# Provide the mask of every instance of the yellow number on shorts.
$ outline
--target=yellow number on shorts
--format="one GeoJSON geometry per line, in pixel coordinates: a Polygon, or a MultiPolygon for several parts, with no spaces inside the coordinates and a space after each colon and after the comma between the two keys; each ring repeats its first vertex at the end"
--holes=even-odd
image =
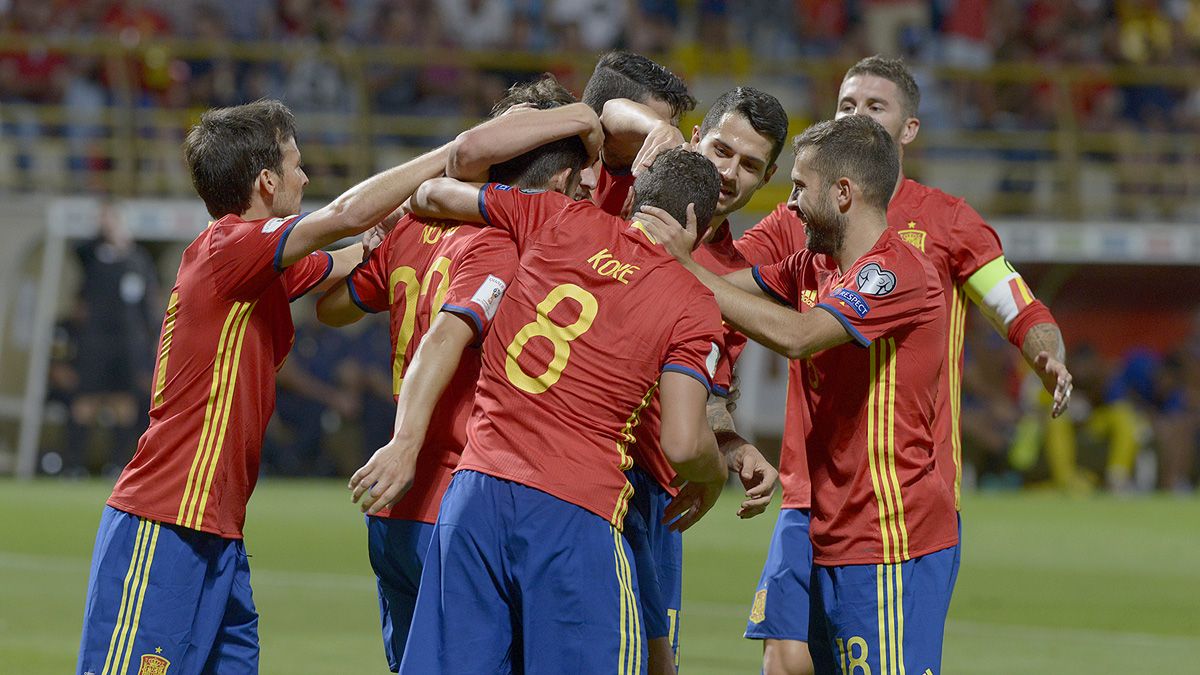
{"type": "MultiPolygon", "coordinates": [[[[847,653],[849,657],[849,663],[844,666],[844,672],[848,675],[854,675],[861,670],[862,675],[871,675],[872,672],[868,662],[868,645],[865,639],[858,636],[850,638],[846,644],[846,649],[843,655],[843,663],[847,653]],[[856,646],[859,648],[857,657],[854,650],[856,646]]],[[[841,641],[839,638],[839,648],[841,641]]]]}
{"type": "Polygon", "coordinates": [[[427,294],[433,279],[434,272],[440,272],[440,278],[431,308],[431,315],[437,313],[444,301],[450,281],[448,272],[451,262],[449,258],[439,256],[429,268],[422,283],[418,284],[417,273],[413,267],[401,266],[393,270],[389,278],[389,305],[395,307],[399,295],[398,287],[403,284],[403,312],[399,329],[397,334],[392,371],[394,395],[399,394],[406,362],[406,352],[415,331],[418,298],[427,294]]]}
{"type": "Polygon", "coordinates": [[[589,329],[598,311],[597,300],[591,293],[574,284],[564,284],[554,288],[536,308],[536,319],[523,327],[507,347],[505,369],[508,378],[513,385],[522,390],[534,394],[544,393],[559,380],[570,356],[570,343],[589,329]],[[553,356],[544,372],[536,376],[528,375],[517,362],[528,341],[535,337],[543,337],[553,344],[553,356]],[[580,314],[574,322],[566,326],[561,326],[552,322],[548,315],[567,297],[581,305],[580,314]]]}

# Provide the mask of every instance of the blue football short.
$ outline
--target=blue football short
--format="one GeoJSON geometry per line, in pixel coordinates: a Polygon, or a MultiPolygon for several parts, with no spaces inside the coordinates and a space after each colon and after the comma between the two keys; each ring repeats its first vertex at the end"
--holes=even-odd
{"type": "Polygon", "coordinates": [[[745,633],[747,639],[777,639],[807,642],[809,638],[810,585],[813,562],[813,551],[809,534],[810,518],[808,509],[785,508],[781,510],[775,526],[766,561],[753,602],[745,633]]]}
{"type": "Polygon", "coordinates": [[[525,675],[600,675],[645,673],[647,663],[645,636],[638,609],[636,576],[628,543],[618,530],[594,513],[530,487],[465,469],[456,473],[443,499],[423,571],[413,621],[400,672],[409,675],[521,673],[525,675]]]}
{"type": "Polygon", "coordinates": [[[391,672],[398,672],[413,615],[421,574],[434,525],[418,521],[367,516],[369,558],[377,580],[381,624],[385,654],[391,672]]]}
{"type": "Polygon", "coordinates": [[[896,564],[827,566],[813,565],[812,620],[809,649],[817,673],[843,673],[847,674],[907,672],[916,675],[939,674],[944,630],[952,588],[952,570],[957,554],[958,545],[896,564]]]}
{"type": "Polygon", "coordinates": [[[146,519],[105,506],[97,534],[85,602],[83,630],[77,668],[77,674],[135,675],[154,673],[190,673],[251,674],[259,672],[258,616],[252,598],[248,560],[243,542],[146,519]]]}
{"type": "Polygon", "coordinates": [[[682,596],[682,568],[683,548],[682,533],[673,530],[662,522],[672,496],[646,472],[636,467],[625,473],[634,489],[623,529],[632,550],[639,584],[639,599],[648,639],[669,638],[678,663],[679,624],[682,596]]]}

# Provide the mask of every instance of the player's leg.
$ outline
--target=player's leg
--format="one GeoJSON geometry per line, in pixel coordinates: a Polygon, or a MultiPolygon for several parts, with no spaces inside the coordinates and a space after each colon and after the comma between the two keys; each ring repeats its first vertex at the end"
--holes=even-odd
{"type": "Polygon", "coordinates": [[[809,652],[810,614],[810,588],[813,556],[809,532],[809,512],[804,509],[782,509],[778,518],[745,633],[746,638],[764,640],[763,672],[767,675],[808,675],[814,671],[809,652]]]}
{"type": "Polygon", "coordinates": [[[939,673],[943,634],[951,587],[951,570],[955,553],[952,548],[909,560],[901,564],[816,567],[818,601],[813,604],[821,608],[832,645],[826,645],[835,655],[836,665],[830,668],[819,658],[814,644],[814,660],[818,673],[910,672],[918,674],[939,673]]]}
{"type": "Polygon", "coordinates": [[[671,496],[648,474],[636,467],[625,473],[634,489],[623,527],[623,533],[630,546],[638,580],[639,595],[638,599],[647,637],[649,675],[672,675],[678,672],[678,621],[681,597],[682,535],[661,523],[671,496]]]}
{"type": "Polygon", "coordinates": [[[258,673],[259,660],[258,615],[254,604],[250,582],[249,562],[243,541],[232,541],[216,566],[215,575],[220,578],[231,580],[225,612],[213,642],[213,646],[202,672],[206,675],[253,675],[258,673]]]}
{"type": "Polygon", "coordinates": [[[115,675],[164,672],[173,663],[179,672],[202,672],[226,612],[235,576],[226,572],[236,541],[159,523],[106,507],[100,523],[89,579],[77,673],[109,673],[115,675]]]}
{"type": "Polygon", "coordinates": [[[434,525],[417,521],[365,516],[368,533],[369,560],[377,578],[381,625],[386,659],[392,672],[397,672],[402,658],[415,607],[421,574],[434,525]]]}
{"type": "Polygon", "coordinates": [[[594,513],[531,488],[511,483],[518,514],[511,554],[519,588],[521,607],[521,636],[524,646],[523,675],[611,675],[616,672],[631,675],[648,672],[645,631],[639,611],[637,579],[629,544],[617,529],[594,513]]]}
{"type": "Polygon", "coordinates": [[[453,478],[442,501],[425,560],[411,626],[399,672],[405,675],[456,675],[460,673],[513,673],[513,659],[520,655],[514,627],[517,620],[510,567],[509,542],[514,515],[513,502],[507,486],[512,484],[472,471],[459,471],[453,478]]]}

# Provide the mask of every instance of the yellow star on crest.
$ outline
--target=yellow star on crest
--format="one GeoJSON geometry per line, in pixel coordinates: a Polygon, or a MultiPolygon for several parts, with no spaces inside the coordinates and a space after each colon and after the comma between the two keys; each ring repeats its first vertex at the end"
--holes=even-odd
{"type": "Polygon", "coordinates": [[[163,652],[163,648],[161,647],[156,647],[155,652],[156,654],[160,654],[163,652]]]}

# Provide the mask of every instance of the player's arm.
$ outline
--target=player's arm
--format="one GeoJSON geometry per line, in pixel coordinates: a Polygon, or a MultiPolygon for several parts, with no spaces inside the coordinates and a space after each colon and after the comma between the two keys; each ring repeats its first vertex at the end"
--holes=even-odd
{"type": "Polygon", "coordinates": [[[1068,406],[1072,388],[1072,377],[1065,364],[1065,347],[1060,330],[1048,308],[1034,296],[1015,268],[1001,255],[982,266],[967,279],[965,285],[968,296],[978,305],[990,324],[1020,350],[1023,357],[1041,380],[1045,389],[1053,395],[1052,417],[1058,417],[1068,406]]]}
{"type": "Polygon", "coordinates": [[[733,405],[729,397],[711,393],[708,398],[706,419],[714,435],[720,451],[730,471],[737,474],[745,490],[745,499],[737,512],[740,518],[751,518],[764,512],[771,500],[778,477],[778,472],[752,443],[738,434],[731,414],[733,405]]]}
{"type": "Polygon", "coordinates": [[[374,226],[402,205],[424,181],[441,174],[445,167],[449,149],[447,145],[369,178],[348,190],[327,205],[307,215],[295,223],[284,244],[278,267],[285,268],[309,254],[342,239],[360,234],[374,226]]]}
{"type": "MultiPolygon", "coordinates": [[[[852,340],[854,336],[829,311],[801,313],[779,304],[787,304],[782,298],[775,298],[779,303],[766,299],[772,290],[755,277],[757,269],[741,270],[722,277],[707,270],[692,258],[690,244],[668,250],[695,276],[712,291],[727,323],[757,342],[791,359],[800,359],[852,340]],[[759,293],[749,292],[752,284],[759,287],[759,293]]],[[[678,232],[684,229],[666,211],[646,205],[635,217],[646,225],[655,239],[661,242],[673,237],[685,243],[696,241],[696,227],[693,210],[689,204],[687,225],[683,239],[678,239],[678,232]]]]}
{"type": "Polygon", "coordinates": [[[659,389],[661,413],[660,446],[680,479],[687,482],[665,512],[664,523],[672,521],[672,529],[683,531],[700,519],[717,502],[726,479],[728,471],[704,412],[707,388],[693,376],[668,370],[661,375],[659,389]]]}
{"type": "Polygon", "coordinates": [[[323,324],[333,327],[341,327],[355,323],[367,314],[352,298],[350,288],[347,283],[339,283],[328,289],[317,301],[316,310],[318,320],[323,324]]]}
{"type": "Polygon", "coordinates": [[[603,157],[605,165],[612,169],[623,169],[630,168],[636,173],[652,164],[655,156],[663,150],[679,146],[687,142],[682,133],[670,120],[664,120],[649,107],[627,99],[612,99],[605,103],[600,118],[603,129],[603,157]]]}
{"type": "Polygon", "coordinates": [[[308,292],[323,293],[335,287],[344,286],[341,282],[353,271],[356,266],[362,262],[364,255],[364,245],[360,242],[329,252],[332,263],[331,269],[327,277],[308,292]]]}
{"type": "Polygon", "coordinates": [[[464,182],[453,178],[441,177],[426,181],[417,189],[410,203],[413,215],[427,218],[456,220],[475,223],[486,223],[480,206],[481,190],[480,184],[464,182]]]}
{"type": "Polygon", "coordinates": [[[452,143],[446,167],[446,176],[466,181],[486,182],[490,166],[512,159],[547,143],[575,136],[580,136],[589,155],[589,166],[598,157],[604,137],[600,119],[590,107],[582,102],[545,110],[520,110],[507,113],[461,133],[452,143]]]}
{"type": "Polygon", "coordinates": [[[364,513],[374,514],[398,501],[411,487],[418,455],[423,445],[433,411],[457,369],[464,349],[476,339],[474,328],[461,316],[447,312],[440,312],[420,344],[405,375],[398,399],[393,438],[374,453],[371,459],[352,476],[348,486],[353,492],[353,501],[358,502],[364,513]]]}

